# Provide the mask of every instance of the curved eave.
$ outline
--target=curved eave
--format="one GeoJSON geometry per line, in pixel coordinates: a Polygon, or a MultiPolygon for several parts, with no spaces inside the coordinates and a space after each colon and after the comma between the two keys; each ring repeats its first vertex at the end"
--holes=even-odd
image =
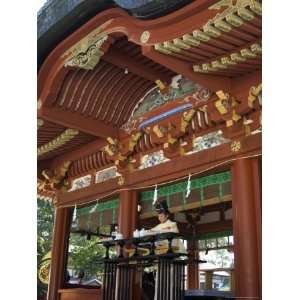
{"type": "Polygon", "coordinates": [[[182,0],[168,1],[170,0],[156,1],[150,0],[145,2],[145,1],[129,1],[95,0],[87,0],[83,1],[79,0],[70,0],[66,1],[52,0],[48,0],[44,6],[40,10],[37,17],[38,29],[37,35],[38,37],[38,68],[40,67],[47,56],[58,44],[73,32],[80,27],[90,19],[99,13],[109,8],[118,6],[128,12],[128,14],[141,19],[153,19],[161,17],[171,13],[192,2],[192,0],[182,0]],[[132,6],[133,2],[136,4],[132,6]]]}

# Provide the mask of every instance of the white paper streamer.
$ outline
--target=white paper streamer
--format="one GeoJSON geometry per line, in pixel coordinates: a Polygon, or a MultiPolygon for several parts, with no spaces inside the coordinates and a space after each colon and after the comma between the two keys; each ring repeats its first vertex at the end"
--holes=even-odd
{"type": "Polygon", "coordinates": [[[99,203],[98,204],[98,200],[97,203],[94,205],[90,211],[90,213],[94,213],[95,212],[97,208],[99,203]]]}
{"type": "Polygon", "coordinates": [[[76,204],[73,212],[73,219],[72,217],[73,222],[75,222],[77,215],[77,206],[76,204]]]}
{"type": "Polygon", "coordinates": [[[158,196],[157,185],[155,187],[153,198],[153,205],[155,205],[157,201],[158,196]]]}
{"type": "Polygon", "coordinates": [[[189,174],[187,186],[186,195],[185,197],[188,198],[191,192],[191,179],[190,181],[191,177],[191,174],[189,174]]]}

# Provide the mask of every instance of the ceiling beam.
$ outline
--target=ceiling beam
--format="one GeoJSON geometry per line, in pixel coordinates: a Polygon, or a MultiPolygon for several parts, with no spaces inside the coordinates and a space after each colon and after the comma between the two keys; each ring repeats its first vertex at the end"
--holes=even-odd
{"type": "Polygon", "coordinates": [[[42,107],[38,112],[38,117],[55,123],[69,128],[76,129],[80,131],[97,137],[104,138],[110,137],[114,138],[118,138],[119,134],[119,129],[108,125],[103,123],[103,122],[81,116],[80,114],[69,111],[63,110],[56,108],[42,107]]]}
{"type": "Polygon", "coordinates": [[[160,64],[177,73],[182,75],[187,78],[203,86],[208,88],[214,92],[219,90],[223,90],[230,91],[231,85],[231,80],[229,77],[212,75],[207,75],[196,73],[193,70],[192,63],[187,63],[169,55],[162,54],[157,51],[151,46],[143,46],[142,51],[143,55],[160,64]]]}
{"type": "Polygon", "coordinates": [[[143,65],[134,58],[133,58],[114,49],[111,49],[105,53],[102,57],[101,59],[125,70],[126,69],[130,72],[143,78],[147,80],[155,82],[155,81],[159,79],[164,82],[166,83],[170,83],[172,77],[164,75],[163,74],[143,65]]]}

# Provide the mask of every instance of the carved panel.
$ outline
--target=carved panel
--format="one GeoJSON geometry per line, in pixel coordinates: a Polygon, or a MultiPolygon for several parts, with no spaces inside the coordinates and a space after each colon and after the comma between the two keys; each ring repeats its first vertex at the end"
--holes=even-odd
{"type": "Polygon", "coordinates": [[[84,176],[73,180],[71,189],[68,192],[73,191],[90,186],[91,184],[92,175],[89,174],[89,175],[84,176]]]}

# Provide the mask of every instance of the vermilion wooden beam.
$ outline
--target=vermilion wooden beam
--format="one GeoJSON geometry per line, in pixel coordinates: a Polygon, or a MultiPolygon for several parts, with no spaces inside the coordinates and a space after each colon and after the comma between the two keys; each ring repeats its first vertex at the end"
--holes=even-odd
{"type": "Polygon", "coordinates": [[[153,81],[154,82],[159,79],[166,83],[170,83],[171,78],[153,70],[150,68],[143,65],[137,61],[133,58],[123,54],[120,52],[113,49],[112,49],[105,53],[105,54],[101,59],[119,67],[125,69],[127,68],[129,72],[130,72],[139,76],[147,80],[153,81]]]}
{"type": "Polygon", "coordinates": [[[100,121],[94,120],[93,119],[84,117],[77,113],[73,113],[69,111],[62,110],[55,108],[42,107],[38,112],[38,117],[73,129],[76,129],[94,136],[104,138],[110,137],[114,138],[118,138],[119,134],[119,129],[107,125],[100,121]]]}
{"type": "Polygon", "coordinates": [[[58,198],[58,205],[74,205],[75,203],[80,204],[96,199],[102,198],[114,191],[117,196],[119,189],[133,189],[141,187],[144,187],[177,179],[190,173],[192,174],[200,172],[204,172],[213,168],[216,170],[218,166],[223,167],[225,163],[229,167],[231,164],[229,160],[251,155],[261,155],[261,134],[257,134],[255,135],[246,137],[240,139],[241,143],[241,148],[239,152],[232,152],[230,143],[226,144],[207,150],[186,156],[175,158],[170,161],[153,167],[138,171],[133,172],[125,175],[125,185],[119,186],[117,178],[98,184],[94,184],[89,187],[66,193],[59,193],[58,198]]]}
{"type": "Polygon", "coordinates": [[[143,55],[164,66],[177,73],[177,74],[181,74],[187,78],[197,83],[214,91],[223,90],[230,92],[231,86],[231,79],[227,77],[223,76],[206,75],[193,72],[192,64],[184,62],[170,55],[166,55],[162,54],[157,51],[152,47],[148,46],[143,46],[142,51],[143,55]]]}

